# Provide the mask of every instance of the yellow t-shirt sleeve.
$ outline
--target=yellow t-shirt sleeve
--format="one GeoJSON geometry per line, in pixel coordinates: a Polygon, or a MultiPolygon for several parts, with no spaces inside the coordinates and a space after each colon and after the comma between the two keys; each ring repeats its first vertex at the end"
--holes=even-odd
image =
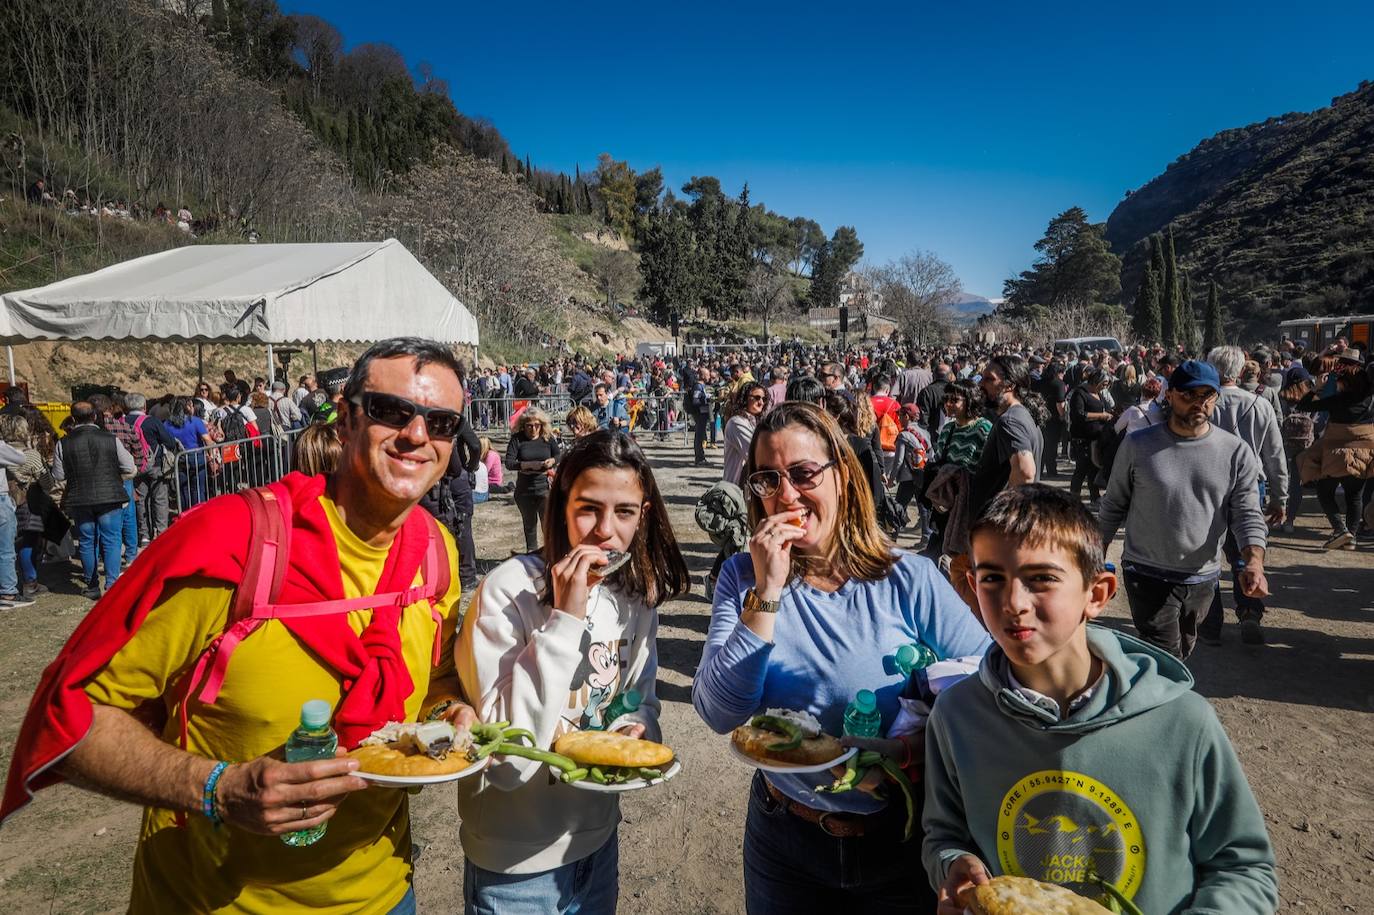
{"type": "Polygon", "coordinates": [[[210,643],[225,627],[233,591],[221,583],[203,579],[185,579],[169,585],[166,595],[151,610],[131,639],[119,650],[102,671],[85,685],[86,694],[94,703],[132,710],[147,701],[166,697],[169,707],[177,697],[170,695],[171,689],[210,643]]]}

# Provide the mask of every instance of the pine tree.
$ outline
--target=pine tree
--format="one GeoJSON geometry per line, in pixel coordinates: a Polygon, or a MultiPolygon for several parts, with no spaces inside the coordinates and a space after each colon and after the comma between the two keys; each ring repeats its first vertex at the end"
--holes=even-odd
{"type": "Polygon", "coordinates": [[[1133,326],[1133,330],[1139,342],[1150,344],[1161,340],[1160,293],[1159,278],[1155,271],[1152,263],[1147,262],[1143,273],[1140,287],[1136,299],[1133,326]]]}
{"type": "Polygon", "coordinates": [[[1224,328],[1225,316],[1220,302],[1218,284],[1214,280],[1210,282],[1205,314],[1203,332],[1203,344],[1204,350],[1209,352],[1214,347],[1221,345],[1225,342],[1225,333],[1224,328]]]}
{"type": "Polygon", "coordinates": [[[1162,255],[1164,263],[1163,282],[1161,296],[1161,329],[1164,345],[1171,347],[1180,342],[1180,295],[1175,248],[1172,226],[1170,226],[1162,242],[1162,255]]]}

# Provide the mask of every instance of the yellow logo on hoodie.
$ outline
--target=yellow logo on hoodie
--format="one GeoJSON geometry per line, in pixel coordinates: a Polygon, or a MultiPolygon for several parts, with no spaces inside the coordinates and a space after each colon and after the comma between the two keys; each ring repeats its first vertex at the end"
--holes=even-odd
{"type": "Polygon", "coordinates": [[[999,812],[997,850],[1002,873],[1032,878],[1064,886],[1083,895],[1094,897],[1102,890],[1087,879],[1090,872],[1111,883],[1127,897],[1133,897],[1143,883],[1146,861],[1143,833],[1133,812],[1113,789],[1086,775],[1070,771],[1045,770],[1025,776],[1006,793],[999,812]]]}

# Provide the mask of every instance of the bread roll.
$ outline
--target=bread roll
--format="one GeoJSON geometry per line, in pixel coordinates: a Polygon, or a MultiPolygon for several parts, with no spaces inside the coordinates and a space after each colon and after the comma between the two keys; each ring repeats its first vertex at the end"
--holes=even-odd
{"type": "Polygon", "coordinates": [[[1109,911],[1094,901],[1078,895],[1066,888],[1025,877],[1011,876],[999,876],[991,879],[990,883],[975,887],[967,887],[959,894],[958,902],[975,915],[1110,915],[1109,911]]]}
{"type": "Polygon", "coordinates": [[[563,735],[556,740],[553,747],[554,752],[568,757],[583,766],[609,766],[657,768],[670,763],[674,757],[673,751],[664,745],[614,732],[594,731],[574,731],[563,735]]]}

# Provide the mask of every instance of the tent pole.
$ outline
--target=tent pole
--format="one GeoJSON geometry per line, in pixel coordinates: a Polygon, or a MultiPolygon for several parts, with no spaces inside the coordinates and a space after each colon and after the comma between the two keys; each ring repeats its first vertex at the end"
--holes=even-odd
{"type": "Polygon", "coordinates": [[[318,373],[318,357],[316,344],[313,340],[311,343],[312,365],[312,373],[318,373]]]}
{"type": "Polygon", "coordinates": [[[10,385],[16,384],[16,379],[14,365],[13,349],[11,345],[6,345],[6,352],[8,363],[8,372],[10,385]]]}
{"type": "Polygon", "coordinates": [[[203,354],[203,343],[197,343],[197,371],[198,375],[197,380],[198,384],[204,381],[203,354]]]}
{"type": "Polygon", "coordinates": [[[269,391],[271,390],[271,386],[275,380],[275,371],[273,345],[269,342],[266,349],[267,357],[267,382],[269,391]]]}

